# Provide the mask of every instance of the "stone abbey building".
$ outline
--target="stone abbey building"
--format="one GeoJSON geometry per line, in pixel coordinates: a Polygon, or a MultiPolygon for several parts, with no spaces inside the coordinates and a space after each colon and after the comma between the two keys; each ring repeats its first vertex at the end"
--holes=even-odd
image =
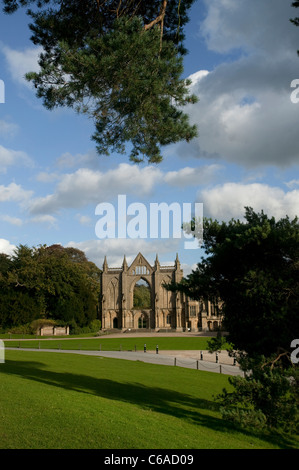
{"type": "Polygon", "coordinates": [[[124,331],[131,330],[150,329],[156,331],[204,331],[215,330],[221,326],[221,318],[218,313],[218,306],[208,301],[195,301],[188,298],[182,293],[174,293],[166,290],[162,285],[172,281],[179,282],[183,277],[183,272],[177,255],[174,266],[161,266],[157,257],[152,267],[140,252],[129,267],[124,255],[122,267],[116,268],[108,267],[107,259],[104,260],[101,277],[101,294],[100,313],[103,330],[116,329],[124,331]],[[150,294],[150,304],[145,307],[137,307],[134,301],[134,291],[141,280],[148,287],[150,294]]]}

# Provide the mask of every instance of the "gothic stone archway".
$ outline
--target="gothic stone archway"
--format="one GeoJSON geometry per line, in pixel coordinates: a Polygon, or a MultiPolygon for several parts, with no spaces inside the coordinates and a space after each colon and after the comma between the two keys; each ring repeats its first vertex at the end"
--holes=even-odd
{"type": "Polygon", "coordinates": [[[105,256],[101,277],[101,293],[100,316],[102,324],[102,329],[111,329],[116,327],[122,331],[130,330],[139,330],[141,324],[143,329],[149,329],[159,331],[168,331],[173,330],[178,331],[187,330],[196,331],[200,330],[208,331],[215,321],[221,324],[221,315],[217,313],[209,301],[198,302],[190,299],[179,293],[171,293],[164,288],[163,284],[173,281],[178,282],[183,278],[183,272],[177,255],[174,266],[161,266],[157,256],[153,266],[148,262],[140,252],[129,266],[124,256],[122,267],[116,268],[109,267],[105,256]],[[141,279],[148,284],[151,294],[150,308],[137,308],[134,304],[134,288],[141,279]]]}
{"type": "Polygon", "coordinates": [[[168,283],[171,281],[178,281],[182,279],[183,275],[178,258],[176,258],[174,266],[160,266],[157,256],[153,267],[140,252],[129,267],[125,256],[121,268],[109,268],[106,257],[103,265],[101,286],[102,292],[101,311],[102,329],[109,329],[116,325],[116,317],[119,330],[123,330],[132,329],[136,330],[140,328],[140,318],[142,318],[142,328],[146,327],[153,330],[166,329],[175,329],[181,331],[184,327],[184,300],[182,295],[177,295],[167,291],[163,288],[163,283],[168,283]],[[134,305],[134,289],[136,285],[141,279],[147,283],[150,289],[151,295],[151,300],[149,308],[139,308],[134,305]]]}

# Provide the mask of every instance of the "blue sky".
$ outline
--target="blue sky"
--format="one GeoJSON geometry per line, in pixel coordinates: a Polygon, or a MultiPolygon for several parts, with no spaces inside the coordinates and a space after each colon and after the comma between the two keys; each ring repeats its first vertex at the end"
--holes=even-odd
{"type": "Polygon", "coordinates": [[[299,158],[298,139],[299,103],[291,102],[291,82],[299,77],[299,29],[288,21],[298,13],[287,0],[272,0],[270,7],[268,0],[197,0],[191,11],[191,20],[186,29],[186,46],[190,53],[185,58],[185,76],[192,78],[192,91],[200,98],[198,103],[186,109],[192,122],[198,124],[199,136],[189,144],[181,143],[163,149],[164,159],[160,165],[133,165],[126,156],[113,155],[106,157],[97,155],[92,141],[93,125],[86,117],[76,115],[72,110],[62,109],[47,111],[24,78],[25,73],[36,68],[38,51],[31,42],[27,18],[23,10],[9,17],[0,12],[0,79],[5,83],[5,102],[0,104],[0,251],[10,254],[16,245],[23,244],[30,246],[59,243],[65,246],[74,246],[84,251],[89,259],[101,267],[106,254],[110,266],[121,266],[124,254],[131,263],[139,251],[152,263],[158,253],[161,264],[173,263],[177,252],[186,275],[202,256],[201,248],[185,250],[183,239],[131,239],[98,239],[94,229],[100,217],[94,213],[97,205],[104,202],[112,203],[117,210],[117,195],[126,195],[128,205],[134,202],[143,203],[147,209],[150,203],[202,203],[204,215],[221,220],[243,217],[245,205],[279,218],[287,214],[292,218],[299,213],[299,158]]]}

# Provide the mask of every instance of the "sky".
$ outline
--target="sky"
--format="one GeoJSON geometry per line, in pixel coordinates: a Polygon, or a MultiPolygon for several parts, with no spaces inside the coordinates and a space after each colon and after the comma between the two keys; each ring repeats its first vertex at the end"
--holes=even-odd
{"type": "Polygon", "coordinates": [[[93,124],[86,116],[82,116],[69,109],[46,110],[30,85],[24,78],[24,73],[37,69],[37,58],[40,51],[30,40],[29,21],[23,10],[9,16],[0,14],[0,252],[10,255],[19,244],[34,247],[59,243],[65,247],[72,246],[84,251],[88,259],[101,268],[106,254],[109,267],[121,266],[125,254],[129,264],[140,251],[151,264],[158,253],[161,265],[173,264],[177,253],[186,276],[193,269],[204,253],[200,245],[187,249],[184,234],[179,237],[152,238],[149,229],[151,223],[150,204],[175,203],[181,207],[202,207],[204,217],[227,221],[233,218],[244,219],[244,207],[249,206],[278,219],[287,215],[292,219],[299,214],[299,150],[298,146],[299,102],[299,30],[289,20],[299,14],[291,5],[291,0],[233,0],[197,0],[190,11],[190,21],[185,30],[188,54],[184,59],[184,78],[191,77],[191,91],[200,98],[195,105],[184,108],[198,128],[198,136],[189,143],[182,142],[163,148],[163,162],[157,165],[145,163],[138,165],[131,163],[127,155],[98,156],[92,139],[93,124]],[[133,238],[128,232],[125,237],[103,238],[96,229],[104,220],[99,208],[102,203],[114,208],[116,224],[120,213],[119,196],[126,196],[126,208],[143,207],[148,215],[147,229],[141,238],[133,238]]]}

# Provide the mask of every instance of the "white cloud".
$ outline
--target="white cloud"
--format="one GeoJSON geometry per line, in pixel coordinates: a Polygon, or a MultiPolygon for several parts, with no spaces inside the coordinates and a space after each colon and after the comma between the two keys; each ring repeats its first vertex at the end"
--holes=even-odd
{"type": "Polygon", "coordinates": [[[196,270],[197,266],[197,264],[195,263],[191,265],[191,266],[184,263],[182,263],[181,266],[182,270],[183,268],[183,273],[184,277],[185,277],[192,273],[192,271],[196,270]]]}
{"type": "Polygon", "coordinates": [[[21,201],[27,200],[32,196],[33,192],[29,190],[24,190],[21,186],[16,184],[17,183],[10,183],[8,186],[0,185],[0,202],[21,201]]]}
{"type": "Polygon", "coordinates": [[[4,239],[0,239],[0,253],[3,253],[9,255],[9,256],[13,254],[15,249],[16,249],[16,246],[10,243],[8,240],[4,239]]]}
{"type": "Polygon", "coordinates": [[[71,168],[79,166],[86,168],[94,168],[98,167],[99,163],[99,156],[94,149],[82,154],[76,154],[74,155],[69,152],[66,152],[59,157],[56,161],[57,166],[61,168],[71,168]]]}
{"type": "Polygon", "coordinates": [[[22,219],[18,218],[19,217],[14,217],[7,215],[2,215],[1,217],[0,215],[0,219],[13,225],[17,226],[21,226],[23,223],[22,219]]]}
{"type": "Polygon", "coordinates": [[[284,218],[287,214],[291,219],[299,215],[299,190],[284,192],[280,187],[271,187],[265,184],[260,184],[224,183],[226,184],[209,189],[202,190],[198,195],[198,200],[203,203],[204,215],[219,220],[228,220],[233,218],[242,220],[245,212],[244,207],[251,207],[257,212],[263,211],[269,216],[273,216],[277,219],[284,218]]]}
{"type": "Polygon", "coordinates": [[[209,74],[209,71],[207,70],[200,70],[192,74],[188,77],[191,81],[192,82],[190,86],[191,88],[195,85],[203,78],[209,74]]]}
{"type": "Polygon", "coordinates": [[[48,224],[50,227],[54,227],[56,225],[57,221],[58,220],[54,217],[50,215],[44,214],[46,215],[39,215],[31,218],[30,221],[36,223],[48,224]]]}
{"type": "Polygon", "coordinates": [[[292,188],[298,186],[299,186],[299,179],[294,179],[290,181],[285,183],[285,184],[288,188],[292,188]]]}
{"type": "MultiPolygon", "coordinates": [[[[178,144],[178,153],[183,156],[190,155],[199,158],[216,158],[243,165],[248,168],[272,164],[284,167],[298,162],[299,153],[297,143],[297,124],[299,117],[299,106],[291,102],[287,73],[280,73],[285,64],[277,64],[276,72],[281,78],[280,84],[275,90],[271,75],[267,79],[263,77],[265,64],[263,60],[254,64],[249,74],[255,82],[260,76],[259,85],[250,82],[249,77],[242,77],[244,71],[241,62],[224,66],[220,66],[198,83],[197,93],[200,98],[199,102],[188,109],[191,121],[197,124],[200,135],[188,144],[178,144]]],[[[295,72],[290,72],[288,76],[292,77],[295,72]]]]}
{"type": "Polygon", "coordinates": [[[200,166],[196,168],[185,167],[177,171],[170,171],[165,174],[164,179],[167,184],[178,187],[198,186],[202,184],[206,184],[213,180],[222,167],[221,165],[211,164],[213,165],[200,166]]]}
{"type": "Polygon", "coordinates": [[[6,148],[1,145],[0,146],[0,172],[5,172],[8,166],[19,165],[21,164],[27,166],[32,166],[33,164],[32,160],[30,159],[26,153],[22,151],[18,151],[11,149],[6,148]]]}
{"type": "Polygon", "coordinates": [[[9,71],[14,81],[15,81],[32,89],[32,84],[25,79],[25,74],[32,71],[38,71],[39,69],[38,60],[39,56],[42,51],[41,47],[28,48],[21,51],[15,50],[5,45],[0,45],[0,49],[3,53],[5,57],[9,71]]]}
{"type": "Polygon", "coordinates": [[[56,173],[41,172],[36,176],[36,180],[40,182],[47,183],[49,183],[60,179],[60,175],[56,173]]]}
{"type": "Polygon", "coordinates": [[[119,194],[137,194],[141,197],[150,194],[155,184],[161,180],[162,174],[157,168],[151,167],[140,168],[135,165],[121,164],[115,169],[110,170],[105,173],[98,171],[93,171],[86,168],[82,168],[73,173],[67,174],[62,177],[56,189],[55,193],[33,200],[30,205],[31,214],[52,213],[64,208],[77,208],[85,206],[91,203],[95,204],[109,200],[119,194]]]}
{"type": "Polygon", "coordinates": [[[92,222],[92,221],[91,217],[83,215],[77,214],[76,217],[80,224],[82,225],[91,226],[92,222]]]}
{"type": "Polygon", "coordinates": [[[280,52],[285,53],[285,49],[293,45],[297,38],[297,32],[295,26],[291,25],[289,19],[296,16],[296,10],[290,6],[292,2],[284,2],[280,0],[272,0],[270,6],[268,0],[252,0],[249,4],[247,0],[204,0],[206,5],[207,13],[206,17],[202,23],[200,32],[205,39],[210,50],[221,53],[229,52],[234,49],[242,48],[249,52],[263,51],[263,53],[272,54],[277,56],[280,52]]]}
{"type": "Polygon", "coordinates": [[[179,239],[174,239],[149,241],[145,239],[116,239],[90,240],[79,242],[70,241],[66,246],[77,248],[83,251],[89,260],[93,262],[100,268],[102,268],[105,255],[107,256],[108,265],[112,267],[117,267],[121,266],[125,255],[129,265],[140,251],[147,259],[150,263],[154,262],[156,254],[162,255],[165,253],[174,252],[178,251],[179,239]]]}
{"type": "Polygon", "coordinates": [[[1,121],[0,119],[0,135],[3,137],[12,137],[16,134],[18,130],[18,126],[15,124],[11,122],[6,121],[2,119],[1,121]]]}
{"type": "Polygon", "coordinates": [[[216,158],[242,165],[248,168],[269,165],[276,165],[280,167],[290,166],[298,162],[299,153],[298,148],[297,124],[299,117],[299,105],[291,102],[291,81],[298,76],[298,60],[296,52],[298,48],[298,32],[289,20],[294,14],[294,9],[279,0],[273,0],[270,7],[267,0],[254,0],[250,3],[244,0],[206,0],[207,16],[201,25],[201,32],[209,48],[220,53],[226,53],[234,49],[240,50],[235,59],[224,62],[208,73],[202,70],[192,75],[192,92],[198,95],[199,102],[187,108],[192,123],[198,124],[199,136],[188,144],[182,143],[177,146],[177,151],[183,158],[187,155],[197,158],[216,158]]]}
{"type": "MultiPolygon", "coordinates": [[[[171,186],[182,188],[192,186],[197,186],[211,182],[218,174],[222,166],[216,164],[201,166],[194,168],[188,167],[175,171],[163,172],[157,168],[152,166],[141,167],[122,163],[117,168],[109,170],[105,172],[93,170],[86,168],[81,168],[74,172],[62,175],[54,193],[33,199],[30,203],[29,209],[32,214],[50,214],[58,211],[64,208],[80,208],[92,204],[96,204],[109,201],[121,194],[138,196],[139,200],[145,197],[151,196],[155,187],[161,184],[167,184],[171,186]]],[[[41,172],[36,178],[40,181],[47,182],[59,178],[58,174],[49,174],[45,172],[41,172]]]]}

